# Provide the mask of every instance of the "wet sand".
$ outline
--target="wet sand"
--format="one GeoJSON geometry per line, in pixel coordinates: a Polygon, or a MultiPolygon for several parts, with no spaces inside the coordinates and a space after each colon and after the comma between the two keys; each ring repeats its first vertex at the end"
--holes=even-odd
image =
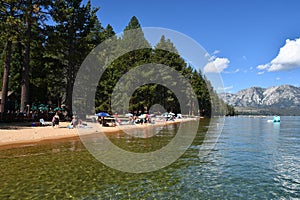
{"type": "Polygon", "coordinates": [[[156,124],[130,125],[124,125],[113,127],[103,127],[97,123],[87,123],[86,126],[78,126],[77,128],[69,129],[70,122],[61,122],[58,127],[46,126],[33,127],[30,123],[10,123],[6,124],[0,123],[0,146],[14,146],[18,144],[22,144],[38,142],[48,140],[56,140],[66,138],[78,137],[82,135],[92,134],[98,132],[111,133],[118,132],[123,130],[138,129],[144,129],[151,126],[163,126],[168,124],[177,123],[188,121],[195,120],[195,118],[188,118],[186,119],[176,119],[175,121],[159,122],[154,123],[156,124]]]}

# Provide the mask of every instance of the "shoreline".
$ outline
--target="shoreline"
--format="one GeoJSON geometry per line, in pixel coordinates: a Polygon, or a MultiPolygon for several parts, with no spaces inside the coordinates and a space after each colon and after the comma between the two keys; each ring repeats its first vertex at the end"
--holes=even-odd
{"type": "Polygon", "coordinates": [[[51,141],[76,138],[76,139],[80,139],[80,136],[87,135],[99,132],[110,133],[116,133],[122,131],[138,129],[143,129],[151,127],[163,126],[173,124],[190,121],[197,120],[197,118],[186,118],[184,119],[177,119],[174,121],[157,122],[154,124],[150,124],[124,125],[113,127],[103,127],[97,123],[87,123],[87,126],[70,129],[68,128],[69,122],[60,122],[59,127],[46,126],[34,127],[30,126],[25,123],[0,124],[0,150],[3,149],[15,148],[29,144],[33,144],[51,141]]]}

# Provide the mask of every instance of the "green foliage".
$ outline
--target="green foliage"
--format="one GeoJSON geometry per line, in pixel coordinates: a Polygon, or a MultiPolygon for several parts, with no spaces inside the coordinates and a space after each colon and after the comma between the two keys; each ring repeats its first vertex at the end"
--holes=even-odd
{"type": "MultiPolygon", "coordinates": [[[[220,99],[210,84],[201,73],[197,71],[190,66],[187,66],[186,62],[180,56],[174,44],[163,36],[153,49],[145,39],[141,29],[137,29],[137,32],[131,33],[131,29],[140,27],[136,17],[133,17],[126,28],[123,36],[119,38],[119,47],[116,48],[121,50],[132,45],[131,48],[138,49],[132,52],[129,52],[118,58],[107,68],[99,81],[96,96],[96,111],[99,112],[101,111],[112,112],[110,105],[112,100],[112,93],[121,77],[126,74],[129,70],[147,63],[162,64],[171,68],[179,72],[191,84],[199,104],[199,110],[196,110],[195,103],[192,101],[193,97],[192,91],[188,91],[185,86],[179,89],[178,80],[168,74],[168,72],[163,68],[158,71],[149,70],[147,71],[140,71],[137,77],[128,78],[124,87],[129,88],[133,81],[138,81],[150,76],[159,74],[163,80],[170,84],[171,87],[175,87],[184,92],[184,104],[190,107],[189,112],[183,114],[200,114],[205,116],[218,115],[224,115],[227,110],[226,104],[220,99]],[[130,39],[132,35],[128,34],[136,34],[132,37],[136,38],[134,45],[130,39]],[[144,45],[150,48],[138,48],[144,45]]],[[[165,110],[177,113],[181,112],[179,101],[174,93],[171,89],[159,84],[153,83],[139,86],[132,94],[122,94],[116,97],[117,101],[114,100],[113,104],[120,108],[119,111],[123,113],[130,112],[146,112],[153,106],[157,104],[161,105],[165,110]],[[129,105],[123,105],[129,97],[129,105]],[[121,109],[126,108],[130,110],[121,109]]]]}
{"type": "Polygon", "coordinates": [[[86,5],[83,5],[81,0],[67,0],[69,1],[61,0],[57,0],[53,2],[53,8],[51,11],[51,16],[55,24],[47,28],[48,37],[46,45],[46,51],[44,57],[47,60],[46,65],[49,71],[48,75],[51,82],[48,86],[49,95],[56,98],[59,102],[64,101],[69,111],[71,111],[72,105],[72,95],[74,83],[78,69],[83,61],[90,51],[104,39],[103,29],[96,15],[98,8],[92,8],[89,0],[86,5]]]}
{"type": "Polygon", "coordinates": [[[1,115],[6,112],[8,105],[7,96],[9,88],[9,80],[11,68],[12,48],[13,40],[14,42],[18,35],[19,26],[22,27],[21,19],[17,17],[17,13],[16,11],[19,5],[16,1],[1,1],[0,8],[0,45],[3,49],[2,54],[2,60],[1,64],[3,67],[3,71],[1,68],[1,73],[3,78],[1,82],[2,87],[1,88],[2,92],[1,97],[1,102],[0,109],[1,115]]]}
{"type": "Polygon", "coordinates": [[[141,26],[136,16],[133,16],[130,21],[128,25],[125,27],[124,31],[133,30],[133,29],[137,29],[141,28],[141,26]]]}
{"type": "MultiPolygon", "coordinates": [[[[73,1],[51,0],[52,1],[30,0],[26,1],[7,0],[1,1],[0,8],[0,47],[3,51],[6,45],[6,41],[12,41],[11,62],[9,63],[10,69],[9,76],[2,78],[0,82],[5,78],[9,79],[8,90],[14,90],[19,98],[21,94],[21,86],[26,80],[23,75],[28,76],[30,81],[29,87],[30,91],[30,97],[27,103],[39,101],[45,103],[55,103],[61,101],[70,102],[72,87],[77,70],[85,57],[90,51],[93,48],[105,39],[103,35],[103,29],[96,15],[98,8],[92,8],[89,0],[84,6],[81,0],[73,1]]],[[[6,52],[2,51],[0,64],[4,67],[6,52]]],[[[3,70],[1,66],[0,72],[3,76],[3,70]]]]}
{"type": "MultiPolygon", "coordinates": [[[[96,111],[111,111],[111,95],[119,79],[130,70],[141,65],[150,63],[166,65],[179,72],[192,86],[199,104],[199,110],[195,110],[195,102],[191,102],[193,92],[185,90],[185,85],[178,89],[184,92],[184,104],[190,107],[189,113],[199,114],[209,116],[212,112],[220,114],[226,112],[231,115],[235,111],[219,99],[209,83],[202,74],[186,64],[171,41],[163,36],[153,49],[145,37],[138,19],[134,16],[125,28],[123,37],[117,38],[112,26],[108,24],[104,29],[96,15],[99,9],[92,7],[89,0],[85,5],[82,0],[52,0],[48,1],[34,0],[23,1],[5,0],[0,3],[0,40],[1,56],[0,65],[1,87],[3,79],[8,78],[8,90],[14,90],[20,104],[22,77],[22,69],[28,64],[27,72],[30,82],[29,86],[30,92],[29,103],[40,102],[55,107],[62,103],[66,104],[70,112],[72,107],[72,93],[77,72],[83,61],[90,51],[103,41],[115,37],[120,43],[110,55],[98,55],[105,59],[126,51],[129,48],[138,50],[126,53],[113,61],[103,74],[98,85],[95,100],[96,111]],[[9,73],[4,78],[4,68],[6,60],[6,51],[7,41],[12,41],[9,73]],[[135,38],[134,43],[131,38],[135,38]]],[[[118,97],[117,105],[122,107],[126,98],[130,99],[129,111],[147,111],[154,105],[159,104],[169,111],[181,113],[179,101],[173,91],[163,85],[150,83],[139,87],[133,93],[118,97]]],[[[152,70],[141,72],[139,79],[157,73],[173,87],[179,87],[176,80],[162,68],[159,72],[152,70]]],[[[133,79],[127,82],[128,86],[135,80],[133,79]]],[[[122,110],[123,113],[129,110],[122,110]]]]}

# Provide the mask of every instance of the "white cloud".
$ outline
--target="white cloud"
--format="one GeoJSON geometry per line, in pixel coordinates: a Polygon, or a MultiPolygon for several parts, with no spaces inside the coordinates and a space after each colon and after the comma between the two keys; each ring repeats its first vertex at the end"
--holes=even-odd
{"type": "Polygon", "coordinates": [[[279,71],[290,70],[298,68],[300,68],[300,38],[299,38],[295,40],[291,40],[287,39],[285,45],[281,47],[279,52],[277,56],[269,63],[262,65],[257,66],[258,71],[259,70],[266,70],[271,72],[274,71],[279,71]]]}
{"type": "Polygon", "coordinates": [[[205,57],[207,57],[209,62],[213,61],[218,57],[215,55],[221,52],[218,50],[213,50],[215,51],[211,54],[213,55],[209,55],[207,52],[205,55],[205,57]]]}
{"type": "Polygon", "coordinates": [[[237,69],[233,71],[224,71],[224,73],[229,74],[234,74],[239,72],[240,70],[241,69],[237,69]]]}
{"type": "Polygon", "coordinates": [[[238,73],[240,70],[241,69],[237,69],[232,73],[238,73]]]}
{"type": "Polygon", "coordinates": [[[276,77],[276,81],[279,81],[281,78],[280,77],[276,77]]]}
{"type": "Polygon", "coordinates": [[[204,56],[207,58],[211,58],[210,57],[209,53],[206,52],[204,56]]]}
{"type": "Polygon", "coordinates": [[[229,91],[227,90],[233,89],[233,85],[226,87],[223,88],[224,91],[229,91]]]}
{"type": "Polygon", "coordinates": [[[250,69],[246,69],[242,72],[247,73],[249,72],[247,71],[253,72],[253,67],[248,68],[250,69]]]}
{"type": "Polygon", "coordinates": [[[230,62],[229,59],[225,58],[223,58],[213,57],[213,61],[212,59],[209,63],[207,63],[204,68],[204,73],[220,73],[227,68],[228,68],[230,62]]]}
{"type": "Polygon", "coordinates": [[[213,55],[215,55],[221,52],[219,50],[215,50],[213,53],[213,55]]]}
{"type": "Polygon", "coordinates": [[[231,91],[230,90],[234,88],[232,84],[231,86],[225,87],[218,87],[217,89],[217,93],[231,93],[231,91]]]}
{"type": "Polygon", "coordinates": [[[225,93],[232,93],[231,90],[232,88],[233,90],[233,85],[226,87],[219,87],[217,88],[217,92],[218,94],[225,93]]]}
{"type": "Polygon", "coordinates": [[[256,74],[260,75],[264,74],[264,71],[261,71],[256,74]]]}
{"type": "Polygon", "coordinates": [[[209,57],[208,60],[210,62],[214,61],[217,57],[218,56],[213,55],[209,57]]]}
{"type": "Polygon", "coordinates": [[[257,69],[262,70],[264,70],[268,68],[269,66],[269,64],[264,64],[266,65],[261,65],[257,66],[257,69]]]}

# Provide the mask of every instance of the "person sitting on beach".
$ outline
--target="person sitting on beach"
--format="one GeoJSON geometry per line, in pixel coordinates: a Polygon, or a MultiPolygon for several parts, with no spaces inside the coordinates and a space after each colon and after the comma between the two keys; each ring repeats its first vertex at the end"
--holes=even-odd
{"type": "Polygon", "coordinates": [[[103,122],[102,126],[105,127],[109,127],[109,123],[108,125],[107,120],[103,120],[103,122]]]}
{"type": "Polygon", "coordinates": [[[71,125],[74,129],[76,127],[78,122],[76,117],[77,116],[73,115],[71,123],[71,125]]]}
{"type": "Polygon", "coordinates": [[[135,121],[134,117],[130,116],[129,119],[128,123],[131,125],[132,125],[136,122],[135,121]]]}

